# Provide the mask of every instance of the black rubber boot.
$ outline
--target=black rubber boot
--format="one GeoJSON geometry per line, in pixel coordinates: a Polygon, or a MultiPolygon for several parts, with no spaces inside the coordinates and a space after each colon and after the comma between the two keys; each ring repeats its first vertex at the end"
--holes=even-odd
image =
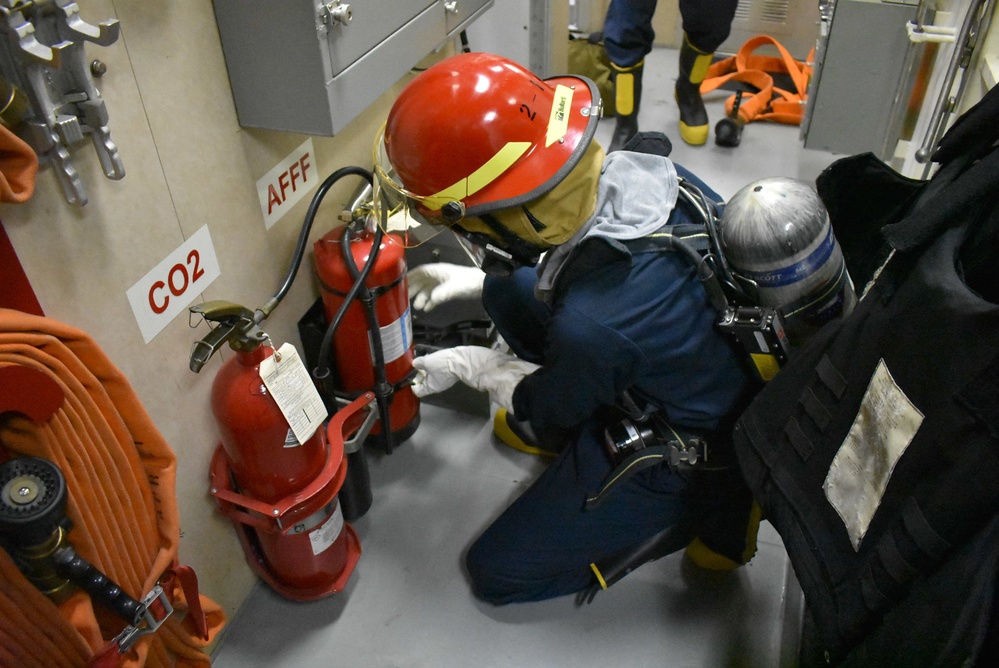
{"type": "Polygon", "coordinates": [[[709,131],[709,120],[699,90],[700,84],[704,79],[714,54],[700,51],[690,43],[685,34],[679,56],[679,73],[675,88],[675,96],[680,113],[679,127],[681,138],[687,143],[693,145],[702,145],[706,143],[709,131]]]}
{"type": "Polygon", "coordinates": [[[611,63],[611,74],[614,85],[616,114],[616,125],[608,152],[622,149],[638,131],[638,115],[641,97],[643,65],[645,61],[641,61],[632,67],[620,67],[611,63]]]}

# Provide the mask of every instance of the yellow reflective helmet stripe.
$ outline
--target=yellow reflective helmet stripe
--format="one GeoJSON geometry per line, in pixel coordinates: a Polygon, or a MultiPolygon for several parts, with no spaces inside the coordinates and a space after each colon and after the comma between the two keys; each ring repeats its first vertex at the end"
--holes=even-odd
{"type": "Polygon", "coordinates": [[[430,210],[438,210],[447,203],[460,200],[477,192],[488,185],[515,163],[531,147],[531,142],[509,142],[484,164],[468,176],[461,179],[457,182],[433,195],[421,199],[430,210]]]}

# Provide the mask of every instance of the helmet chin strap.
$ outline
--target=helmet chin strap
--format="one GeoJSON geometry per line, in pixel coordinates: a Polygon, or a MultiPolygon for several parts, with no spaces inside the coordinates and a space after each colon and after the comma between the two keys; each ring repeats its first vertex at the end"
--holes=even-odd
{"type": "Polygon", "coordinates": [[[468,231],[456,224],[453,229],[484,250],[485,256],[481,267],[487,274],[508,275],[518,268],[526,266],[535,266],[546,249],[524,240],[505,227],[492,214],[482,214],[479,218],[501,239],[502,245],[488,235],[468,231]]]}

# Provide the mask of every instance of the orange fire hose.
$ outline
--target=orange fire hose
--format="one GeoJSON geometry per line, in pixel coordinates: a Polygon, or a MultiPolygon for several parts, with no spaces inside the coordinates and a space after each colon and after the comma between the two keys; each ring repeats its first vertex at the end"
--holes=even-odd
{"type": "Polygon", "coordinates": [[[31,197],[34,191],[36,175],[39,167],[38,159],[32,148],[6,127],[0,124],[0,202],[17,203],[23,203],[31,197]]]}
{"type": "MultiPolygon", "coordinates": [[[[746,83],[757,91],[744,96],[737,111],[742,124],[760,120],[795,125],[800,124],[803,114],[814,57],[814,48],[805,61],[796,61],[778,41],[767,35],[759,35],[747,40],[735,55],[712,64],[700,88],[702,96],[732,81],[746,83]],[[787,74],[791,81],[794,90],[785,90],[774,85],[773,74],[787,74]],[[780,56],[757,55],[756,50],[769,46],[775,48],[780,56]]],[[[735,98],[734,94],[726,100],[726,113],[731,114],[735,98]]]]}
{"type": "Polygon", "coordinates": [[[93,604],[86,592],[78,591],[57,606],[22,575],[6,552],[0,549],[0,615],[6,621],[0,627],[0,665],[54,668],[92,666],[208,667],[211,659],[204,651],[224,625],[226,616],[218,604],[198,594],[191,570],[178,564],[179,516],[175,492],[176,458],[136,396],[128,381],[86,333],[50,319],[0,308],[0,382],[33,374],[39,387],[0,393],[0,414],[15,415],[0,422],[0,443],[11,456],[44,457],[60,468],[66,479],[69,497],[66,512],[74,527],[68,538],[78,553],[138,600],[160,583],[176,610],[155,632],[144,636],[124,655],[108,645],[126,623],[93,604]],[[53,410],[54,401],[40,407],[38,397],[51,398],[54,387],[62,391],[63,401],[53,410]]]}

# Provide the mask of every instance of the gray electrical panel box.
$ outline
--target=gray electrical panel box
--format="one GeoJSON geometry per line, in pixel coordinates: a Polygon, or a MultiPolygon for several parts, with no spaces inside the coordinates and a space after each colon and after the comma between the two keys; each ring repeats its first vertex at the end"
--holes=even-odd
{"type": "Polygon", "coordinates": [[[359,0],[355,3],[308,0],[214,0],[214,8],[240,125],[326,136],[339,132],[424,57],[456,35],[492,5],[494,0],[359,0]]]}
{"type": "Polygon", "coordinates": [[[879,0],[831,0],[822,4],[823,20],[829,22],[822,27],[816,50],[816,62],[801,130],[805,148],[844,154],[855,154],[869,151],[879,154],[884,145],[895,114],[902,112],[894,107],[894,97],[902,78],[908,41],[906,25],[916,14],[915,0],[904,2],[883,2],[879,0]]]}

